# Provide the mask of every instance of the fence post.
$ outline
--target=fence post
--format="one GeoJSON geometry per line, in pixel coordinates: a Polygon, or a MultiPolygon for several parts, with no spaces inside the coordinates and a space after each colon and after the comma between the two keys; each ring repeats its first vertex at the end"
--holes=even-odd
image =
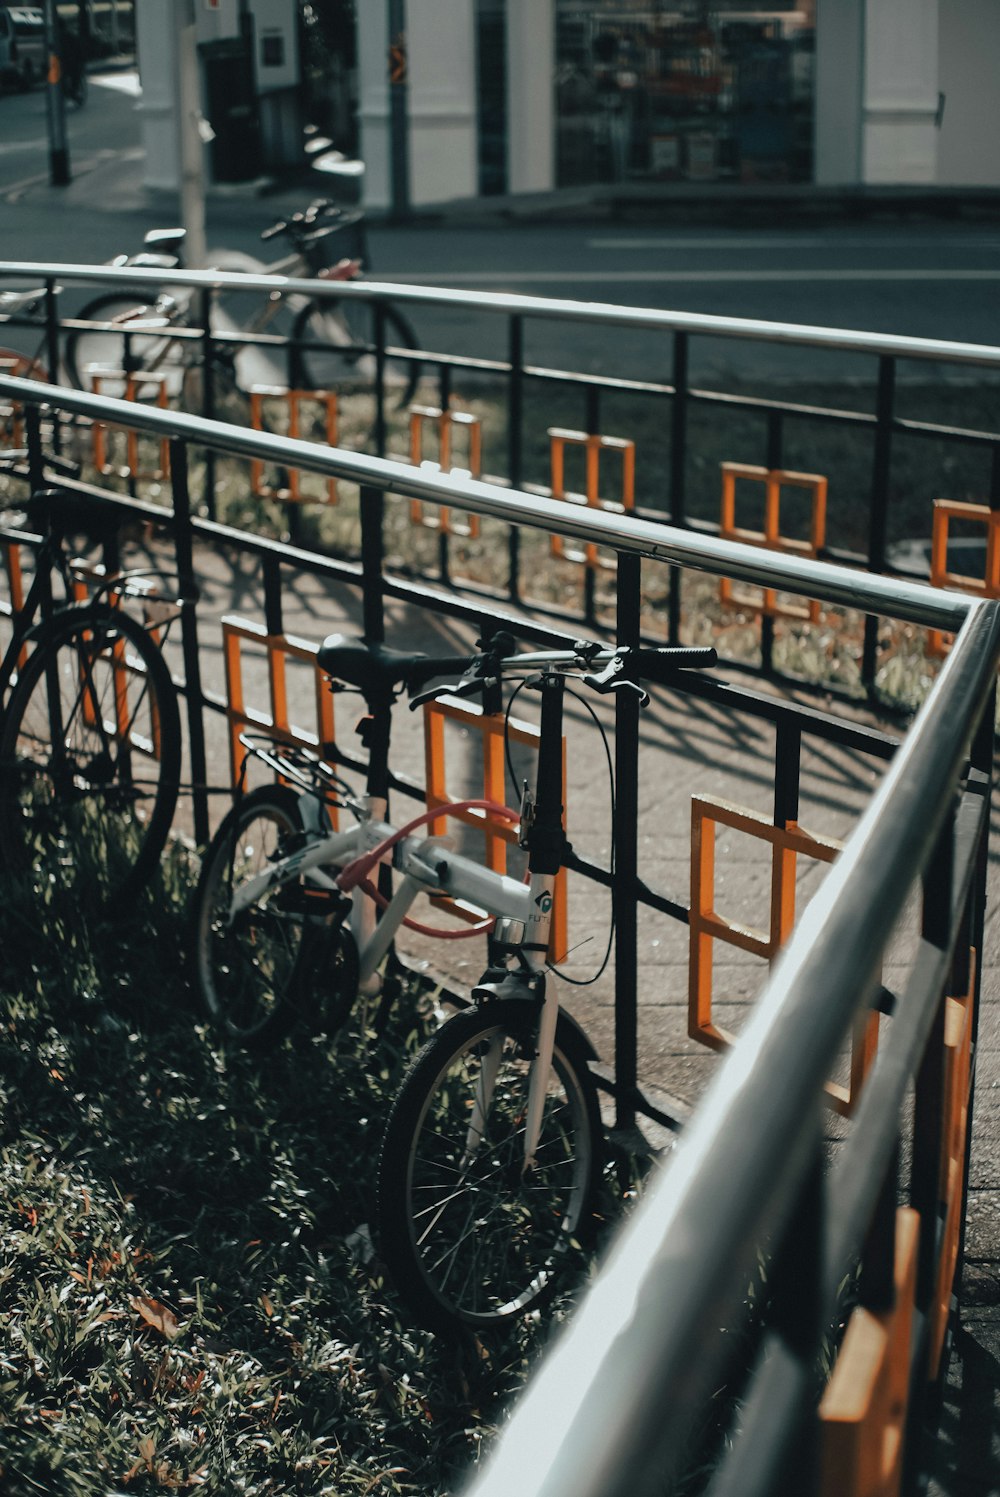
{"type": "Polygon", "coordinates": [[[360,485],[361,548],[363,587],[363,638],[370,644],[384,642],[383,575],[383,530],[384,496],[381,490],[369,485],[360,485]]]}
{"type": "MultiPolygon", "coordinates": [[[[517,491],[523,487],[523,425],[524,371],[523,366],[524,332],[522,315],[512,315],[509,322],[508,451],[508,474],[510,486],[517,491]]],[[[519,567],[520,533],[516,526],[510,525],[508,532],[509,576],[508,589],[510,600],[515,603],[520,601],[520,582],[519,567]]]]}
{"type": "MultiPolygon", "coordinates": [[[[631,691],[615,693],[615,773],[616,797],[614,834],[614,858],[615,876],[612,887],[612,906],[615,924],[615,1044],[616,1128],[625,1131],[635,1125],[635,1098],[638,1081],[637,974],[637,941],[639,698],[631,691]]],[[[616,644],[631,647],[639,645],[641,560],[638,556],[618,554],[616,644]]]]}
{"type": "MultiPolygon", "coordinates": [[[[688,334],[678,331],[673,334],[673,398],[671,413],[670,492],[670,522],[677,527],[686,526],[686,487],[687,405],[689,369],[689,349],[688,334]]],[[[682,569],[672,564],[668,570],[668,644],[677,645],[680,641],[682,569]]]]}
{"type": "MultiPolygon", "coordinates": [[[[60,326],[57,301],[57,287],[54,278],[45,278],[45,310],[46,356],[49,380],[53,383],[57,383],[60,358],[60,326]]],[[[52,441],[53,451],[58,455],[61,451],[61,413],[54,409],[52,413],[53,431],[52,441]]]]}
{"type": "MultiPolygon", "coordinates": [[[[765,465],[770,471],[782,467],[782,441],[783,433],[781,412],[769,411],[767,421],[766,458],[765,465]]],[[[766,674],[773,674],[774,617],[767,613],[763,613],[761,619],[761,669],[766,674]]]]}
{"type": "MultiPolygon", "coordinates": [[[[895,359],[891,356],[881,356],[879,360],[876,412],[876,426],[872,481],[868,557],[868,570],[880,574],[885,569],[889,486],[895,382],[895,359]]],[[[878,632],[878,616],[868,614],[865,619],[862,665],[862,682],[870,694],[874,691],[877,666],[878,632]]]]}
{"type": "Polygon", "coordinates": [[[376,455],[383,458],[386,454],[387,442],[387,425],[385,405],[385,367],[386,363],[385,348],[385,309],[382,301],[373,302],[374,317],[375,351],[375,409],[374,440],[376,455]]]}
{"type": "MultiPolygon", "coordinates": [[[[211,318],[213,303],[213,293],[211,288],[205,288],[200,295],[202,334],[202,415],[208,420],[215,420],[215,349],[211,326],[211,318]]],[[[204,451],[205,464],[204,495],[207,516],[212,520],[216,519],[215,487],[216,466],[214,451],[207,447],[204,451]]]]}
{"type": "MultiPolygon", "coordinates": [[[[200,672],[200,661],[196,607],[189,604],[182,609],[181,623],[192,789],[194,831],[196,843],[202,847],[209,839],[207,768],[204,726],[204,706],[200,672]]],[[[194,572],[187,448],[182,440],[175,438],[170,443],[171,473],[173,500],[175,552],[182,595],[194,596],[195,579],[194,572]]]]}
{"type": "MultiPolygon", "coordinates": [[[[596,569],[588,564],[584,571],[584,619],[588,626],[596,627],[596,569]]],[[[596,435],[600,433],[600,391],[596,386],[588,385],[585,392],[586,402],[585,428],[588,435],[596,435]]]]}

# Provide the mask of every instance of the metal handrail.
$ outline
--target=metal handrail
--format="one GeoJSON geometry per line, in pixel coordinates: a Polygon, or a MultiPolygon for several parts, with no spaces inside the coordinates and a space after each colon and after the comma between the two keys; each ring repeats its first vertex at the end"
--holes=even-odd
{"type": "Polygon", "coordinates": [[[684,1444],[715,1368],[708,1349],[747,1285],[746,1271],[763,1236],[779,1227],[808,1166],[814,1133],[802,1120],[815,1117],[820,1092],[852,1018],[870,1003],[879,982],[881,952],[919,871],[928,863],[968,750],[969,739],[994,683],[1000,647],[1000,604],[977,600],[928,699],[863,817],[804,914],[738,1043],[724,1061],[665,1171],[617,1242],[613,1255],[533,1381],[470,1497],[605,1497],[646,1492],[641,1472],[658,1469],[657,1455],[684,1444]]]}
{"type": "Polygon", "coordinates": [[[750,547],[656,522],[581,508],[492,484],[215,422],[0,375],[0,394],[194,443],[353,481],[365,489],[418,498],[609,546],[621,553],[656,558],[960,632],[936,684],[863,817],[802,917],[739,1043],[721,1065],[663,1177],[637,1212],[565,1336],[535,1377],[475,1490],[475,1497],[519,1491],[532,1497],[607,1497],[622,1492],[645,1497],[643,1480],[658,1454],[682,1446],[713,1370],[710,1345],[746,1286],[745,1270],[763,1236],[779,1231],[810,1164],[810,1153],[820,1092],[853,1016],[871,1004],[880,977],[879,956],[918,873],[929,863],[966,760],[970,737],[993,687],[1000,648],[1000,604],[750,547]]]}
{"type": "Polygon", "coordinates": [[[768,586],[949,631],[958,630],[971,606],[970,598],[898,579],[877,576],[785,553],[772,552],[650,520],[626,517],[431,469],[341,449],[320,448],[314,443],[179,413],[0,375],[0,395],[35,404],[51,403],[71,413],[286,466],[297,466],[322,476],[347,480],[385,492],[471,511],[516,525],[558,533],[657,561],[688,566],[717,575],[768,586]]]}
{"type": "Polygon", "coordinates": [[[462,308],[470,311],[578,322],[799,345],[880,356],[965,363],[1000,369],[1000,348],[990,345],[873,333],[860,330],[828,328],[765,320],[737,318],[509,293],[422,287],[404,283],[363,280],[344,282],[310,278],[204,270],[157,270],[146,267],[118,267],[12,261],[0,261],[0,277],[17,276],[59,281],[96,282],[112,286],[153,285],[189,287],[195,289],[279,291],[318,299],[350,297],[462,308]]]}

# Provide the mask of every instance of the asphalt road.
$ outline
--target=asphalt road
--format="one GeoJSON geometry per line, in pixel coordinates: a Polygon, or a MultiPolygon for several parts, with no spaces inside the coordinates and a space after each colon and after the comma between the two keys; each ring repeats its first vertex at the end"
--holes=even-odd
{"type": "MultiPolygon", "coordinates": [[[[447,213],[402,226],[375,225],[370,234],[374,278],[483,291],[503,291],[1000,345],[1000,223],[932,220],[835,223],[816,228],[777,223],[767,230],[709,226],[660,228],[647,222],[494,222],[447,213]]],[[[145,230],[177,219],[178,207],[170,195],[152,195],[142,187],[142,155],[134,73],[122,69],[92,76],[89,103],[67,117],[73,184],[62,189],[49,186],[46,90],[0,96],[0,257],[38,261],[97,263],[138,247],[145,230]]],[[[651,355],[648,340],[596,339],[571,325],[529,324],[528,359],[668,378],[667,349],[651,355]]],[[[259,231],[330,182],[316,176],[314,189],[306,182],[263,194],[251,187],[212,192],[207,205],[209,243],[260,255],[259,231]]],[[[859,375],[862,363],[696,339],[693,353],[696,375],[727,368],[787,377],[859,375]]],[[[423,344],[503,358],[506,336],[503,321],[420,307],[412,316],[423,344]]]]}

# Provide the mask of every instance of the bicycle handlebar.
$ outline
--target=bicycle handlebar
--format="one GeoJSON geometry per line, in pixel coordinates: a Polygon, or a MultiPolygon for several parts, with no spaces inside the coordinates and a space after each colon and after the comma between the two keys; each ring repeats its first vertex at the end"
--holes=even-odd
{"type": "Polygon", "coordinates": [[[642,678],[664,683],[679,670],[704,669],[717,665],[718,657],[715,648],[679,647],[603,648],[580,644],[569,650],[501,655],[498,650],[509,647],[510,636],[498,636],[492,652],[452,660],[430,659],[409,670],[406,683],[410,692],[427,681],[458,669],[462,671],[461,680],[411,695],[410,710],[444,694],[462,697],[474,695],[512,670],[521,673],[534,670],[580,671],[582,681],[602,695],[624,689],[637,691],[644,706],[649,698],[639,683],[642,678]],[[599,674],[593,672],[593,667],[603,667],[599,674]]]}
{"type": "Polygon", "coordinates": [[[305,210],[296,213],[286,220],[280,220],[260,233],[260,239],[266,241],[286,233],[298,238],[309,231],[314,231],[318,222],[325,218],[338,221],[329,223],[329,231],[350,227],[364,217],[362,210],[347,210],[331,199],[316,199],[305,210]]]}

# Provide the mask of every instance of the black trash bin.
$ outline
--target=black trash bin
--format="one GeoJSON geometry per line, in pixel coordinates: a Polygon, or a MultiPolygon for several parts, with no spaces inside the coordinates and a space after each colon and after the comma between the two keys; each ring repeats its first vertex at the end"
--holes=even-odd
{"type": "Polygon", "coordinates": [[[215,182],[237,182],[250,180],[261,174],[262,164],[260,121],[255,87],[251,47],[247,38],[235,37],[200,44],[199,50],[202,59],[206,116],[214,132],[211,148],[212,177],[215,182]]]}

